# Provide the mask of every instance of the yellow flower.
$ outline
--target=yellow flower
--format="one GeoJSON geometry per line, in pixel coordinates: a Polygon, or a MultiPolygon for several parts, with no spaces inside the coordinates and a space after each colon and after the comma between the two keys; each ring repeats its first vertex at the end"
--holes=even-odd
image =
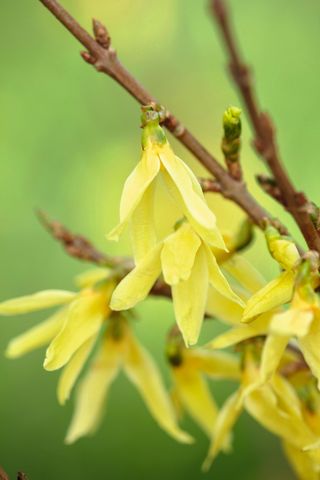
{"type": "Polygon", "coordinates": [[[318,295],[314,291],[311,278],[309,281],[304,281],[297,283],[292,302],[288,310],[277,314],[273,316],[270,327],[272,332],[277,335],[288,340],[291,336],[295,336],[305,359],[313,374],[318,379],[318,385],[320,388],[320,354],[319,350],[320,340],[320,307],[318,295]]]}
{"type": "Polygon", "coordinates": [[[139,302],[145,299],[162,271],[165,282],[171,287],[175,315],[177,323],[187,346],[197,343],[204,315],[207,302],[209,284],[222,295],[241,305],[242,301],[232,290],[220,269],[215,257],[211,250],[198,234],[191,224],[184,221],[176,231],[154,247],[140,261],[134,269],[119,283],[112,296],[110,307],[117,311],[132,308],[139,302]]]}
{"type": "Polygon", "coordinates": [[[167,357],[171,367],[172,376],[174,383],[173,392],[174,398],[183,411],[184,409],[195,421],[210,439],[212,436],[213,430],[218,412],[218,409],[208,386],[205,376],[215,379],[240,379],[240,371],[238,359],[232,355],[209,351],[201,348],[193,349],[186,349],[179,341],[174,342],[171,340],[168,345],[167,350],[167,357]]]}
{"type": "MultiPolygon", "coordinates": [[[[229,397],[219,412],[216,421],[212,441],[204,467],[206,471],[216,456],[223,448],[224,443],[229,435],[243,408],[265,428],[282,439],[291,448],[301,451],[317,436],[310,428],[303,416],[301,403],[297,393],[290,383],[282,376],[275,374],[271,382],[245,396],[242,395],[242,390],[247,388],[248,384],[255,383],[258,375],[258,370],[255,358],[255,354],[251,347],[247,347],[244,354],[242,382],[239,389],[229,397]]],[[[306,457],[316,464],[318,469],[320,456],[309,452],[305,452],[306,457]]]]}
{"type": "Polygon", "coordinates": [[[138,263],[156,245],[156,237],[153,219],[153,197],[156,180],[160,176],[174,200],[199,236],[209,245],[225,249],[225,244],[216,224],[215,216],[206,203],[201,187],[196,177],[185,163],[174,154],[159,123],[159,113],[151,110],[146,110],[143,115],[142,152],[141,160],[126,181],[121,198],[120,209],[120,224],[112,230],[107,238],[117,240],[130,220],[135,259],[138,263]]]}
{"type": "Polygon", "coordinates": [[[62,307],[47,319],[14,339],[9,343],[6,353],[9,358],[16,358],[37,348],[48,345],[44,364],[44,368],[49,371],[56,370],[67,365],[60,378],[58,389],[58,399],[62,404],[67,400],[81,370],[93,347],[102,325],[109,316],[111,311],[108,305],[115,283],[114,279],[109,274],[108,270],[100,268],[79,277],[78,281],[81,288],[79,293],[55,290],[48,290],[31,295],[10,300],[0,303],[0,315],[14,315],[31,312],[57,306],[62,307]]]}
{"type": "MultiPolygon", "coordinates": [[[[66,437],[66,442],[71,443],[84,436],[94,433],[100,423],[111,385],[121,368],[128,378],[138,390],[150,413],[161,428],[174,438],[183,443],[192,443],[192,437],[180,429],[177,424],[173,406],[163,384],[160,373],[155,363],[149,354],[139,343],[130,330],[127,320],[120,314],[113,314],[110,318],[108,327],[101,344],[86,374],[79,384],[74,415],[66,437]]],[[[67,367],[72,368],[71,364],[67,367]]]]}
{"type": "Polygon", "coordinates": [[[278,277],[270,282],[260,290],[253,295],[249,300],[244,311],[242,321],[249,322],[259,315],[286,303],[291,299],[298,266],[299,265],[300,255],[294,243],[285,237],[281,237],[279,233],[273,227],[269,226],[265,231],[268,247],[271,254],[277,261],[284,270],[278,277]]]}

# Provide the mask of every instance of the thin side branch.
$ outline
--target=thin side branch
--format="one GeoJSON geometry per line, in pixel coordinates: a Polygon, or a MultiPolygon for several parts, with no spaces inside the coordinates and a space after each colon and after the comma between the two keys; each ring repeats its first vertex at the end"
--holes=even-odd
{"type": "MultiPolygon", "coordinates": [[[[41,223],[54,239],[56,239],[63,247],[69,256],[78,260],[86,261],[98,266],[102,266],[119,269],[120,277],[124,276],[130,272],[134,267],[133,259],[126,257],[112,257],[100,251],[84,236],[72,233],[70,230],[58,221],[49,219],[48,215],[42,211],[37,211],[37,215],[41,223]]],[[[168,298],[172,297],[170,287],[161,280],[158,280],[154,285],[150,292],[151,295],[164,297],[168,298]]],[[[0,471],[0,480],[6,480],[1,478],[1,468],[0,471]]]]}
{"type": "Polygon", "coordinates": [[[221,34],[229,59],[229,68],[234,81],[239,91],[246,109],[255,134],[255,138],[253,143],[257,152],[265,161],[273,175],[281,194],[283,204],[293,217],[298,225],[310,249],[320,252],[320,237],[308,213],[310,201],[304,195],[302,200],[301,193],[296,190],[289,177],[281,161],[277,145],[274,125],[269,115],[261,110],[254,90],[249,68],[243,60],[231,25],[230,16],[224,0],[211,0],[211,4],[213,15],[219,27],[221,34]]]}
{"type": "Polygon", "coordinates": [[[47,214],[40,210],[36,212],[41,223],[52,236],[62,245],[65,250],[71,257],[88,262],[93,263],[99,266],[109,266],[113,267],[119,264],[119,259],[108,256],[95,248],[89,240],[81,235],[75,234],[71,232],[63,225],[59,222],[54,220],[50,220],[47,214]]]}
{"type": "MultiPolygon", "coordinates": [[[[111,46],[110,37],[104,26],[95,19],[93,25],[95,39],[80,26],[76,20],[55,0],[39,0],[69,31],[88,51],[81,53],[84,60],[95,67],[97,71],[107,74],[126,90],[142,105],[158,103],[154,97],[125,69],[118,59],[115,51],[111,46]]],[[[174,115],[167,111],[164,125],[200,162],[218,181],[221,186],[221,193],[227,198],[239,205],[253,221],[257,225],[261,227],[266,217],[273,221],[269,214],[261,207],[248,191],[245,184],[232,178],[226,170],[221,166],[216,158],[210,154],[200,142],[181,123],[174,115]]],[[[282,224],[280,228],[282,233],[286,233],[286,229],[282,224]]]]}

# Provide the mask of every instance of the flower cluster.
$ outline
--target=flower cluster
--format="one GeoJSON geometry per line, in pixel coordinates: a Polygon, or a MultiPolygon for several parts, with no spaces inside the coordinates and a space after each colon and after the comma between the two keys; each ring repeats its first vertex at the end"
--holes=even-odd
{"type": "MultiPolygon", "coordinates": [[[[215,216],[207,203],[198,180],[191,170],[173,151],[161,126],[162,112],[154,107],[145,107],[142,116],[142,158],[124,185],[120,207],[120,222],[107,237],[117,241],[126,227],[130,229],[134,262],[130,268],[121,263],[109,268],[95,268],[77,278],[78,292],[50,290],[2,302],[0,308],[0,315],[15,315],[57,307],[57,311],[46,320],[11,341],[6,353],[9,358],[17,358],[37,348],[47,346],[43,368],[49,371],[62,369],[57,392],[59,402],[63,404],[68,400],[74,387],[78,383],[74,415],[66,437],[67,444],[94,432],[100,423],[112,383],[121,369],[138,390],[148,410],[158,425],[179,442],[190,444],[194,439],[180,427],[182,412],[189,414],[209,438],[210,445],[204,468],[208,468],[219,452],[231,450],[233,425],[244,409],[265,428],[280,438],[287,456],[300,479],[311,480],[320,479],[320,303],[317,291],[320,285],[318,254],[311,251],[302,256],[291,238],[283,236],[269,222],[264,229],[269,255],[279,264],[280,274],[268,283],[240,251],[252,241],[252,224],[245,221],[238,232],[229,235],[219,230],[215,216]],[[157,283],[165,287],[166,295],[172,298],[176,324],[168,334],[165,352],[172,379],[171,393],[167,390],[155,361],[134,335],[132,309],[151,294],[157,283]],[[159,237],[154,210],[155,191],[159,182],[163,183],[179,214],[168,235],[159,237]],[[213,379],[229,380],[237,384],[234,392],[221,407],[216,404],[209,382],[213,379]],[[216,319],[224,325],[224,331],[204,345],[192,347],[198,343],[203,321],[206,317],[216,319]],[[222,352],[218,350],[232,347],[234,351],[222,352]]],[[[238,158],[241,127],[238,109],[230,109],[223,120],[237,126],[236,135],[231,137],[233,150],[224,150],[232,165],[238,158]]]]}

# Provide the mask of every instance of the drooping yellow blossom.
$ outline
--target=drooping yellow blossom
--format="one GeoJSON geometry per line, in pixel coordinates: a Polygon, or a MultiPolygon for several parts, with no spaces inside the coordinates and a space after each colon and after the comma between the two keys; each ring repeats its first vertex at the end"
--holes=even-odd
{"type": "Polygon", "coordinates": [[[78,293],[54,290],[43,291],[35,294],[6,301],[0,303],[0,315],[15,315],[44,309],[55,306],[60,306],[59,310],[43,322],[15,338],[9,343],[6,353],[9,358],[17,358],[37,348],[48,345],[44,364],[44,368],[49,371],[57,370],[67,365],[60,378],[58,389],[58,400],[62,405],[68,398],[80,371],[91,351],[99,334],[102,325],[109,316],[111,311],[108,305],[115,285],[115,280],[108,270],[101,268],[79,276],[78,283],[81,289],[78,293]],[[71,362],[74,367],[68,367],[71,362]]]}
{"type": "Polygon", "coordinates": [[[186,349],[179,340],[171,340],[168,345],[166,353],[171,369],[172,376],[174,384],[172,392],[176,403],[191,416],[209,438],[211,439],[218,411],[215,401],[211,393],[205,377],[216,379],[224,379],[239,380],[240,376],[239,359],[232,355],[219,352],[211,352],[202,348],[190,349],[186,349]]]}
{"type": "Polygon", "coordinates": [[[213,433],[213,439],[203,469],[208,469],[216,456],[223,448],[224,443],[228,437],[243,408],[265,428],[281,438],[284,443],[291,449],[297,449],[305,455],[308,463],[312,465],[312,470],[319,471],[320,463],[320,454],[316,451],[304,451],[312,438],[316,439],[317,435],[305,420],[303,414],[303,407],[297,392],[287,379],[279,374],[274,374],[271,382],[245,396],[242,395],[242,390],[247,388],[249,384],[255,383],[258,375],[258,367],[252,345],[245,348],[243,363],[243,373],[240,388],[227,399],[218,414],[213,433]]]}
{"type": "Polygon", "coordinates": [[[63,405],[69,397],[74,386],[97,342],[103,325],[108,325],[107,331],[91,368],[81,384],[78,395],[75,414],[67,436],[67,442],[70,443],[82,436],[93,432],[98,425],[108,388],[121,366],[140,392],[150,412],[161,427],[177,440],[189,444],[193,439],[178,427],[170,400],[161,379],[160,373],[151,357],[138,342],[130,331],[127,320],[120,314],[112,312],[108,306],[112,292],[115,286],[115,277],[106,269],[95,269],[78,277],[78,284],[82,288],[79,293],[50,290],[0,303],[0,315],[14,315],[62,305],[60,309],[46,320],[11,341],[7,350],[7,357],[16,358],[34,349],[48,345],[44,366],[46,370],[52,371],[64,367],[60,376],[58,387],[58,400],[63,405]]]}
{"type": "Polygon", "coordinates": [[[131,220],[131,229],[135,259],[137,263],[144,258],[157,242],[153,217],[153,198],[155,185],[157,178],[161,177],[175,202],[199,236],[209,245],[225,249],[225,245],[221,234],[216,225],[216,217],[207,205],[199,182],[187,165],[178,157],[173,152],[166,138],[164,131],[159,124],[160,114],[151,108],[146,108],[142,116],[143,129],[142,138],[142,158],[125,183],[120,204],[120,222],[107,237],[116,241],[131,220]]]}
{"type": "MultiPolygon", "coordinates": [[[[104,411],[111,384],[122,369],[128,378],[138,390],[150,413],[161,428],[178,441],[184,443],[192,443],[192,437],[178,427],[173,406],[163,384],[159,370],[149,353],[141,346],[130,330],[127,320],[120,314],[113,314],[110,318],[108,327],[101,344],[86,374],[79,384],[74,415],[66,437],[66,443],[72,443],[83,436],[93,434],[99,425],[104,411]]],[[[67,367],[72,368],[71,364],[67,367]]]]}
{"type": "Polygon", "coordinates": [[[118,311],[132,308],[139,302],[145,299],[154,284],[162,272],[165,281],[171,288],[176,321],[187,345],[195,344],[198,340],[207,302],[209,284],[222,295],[243,306],[242,301],[232,290],[222,272],[212,251],[189,222],[183,222],[174,233],[170,235],[164,240],[155,245],[128,275],[119,283],[112,296],[110,305],[112,309],[118,311]]]}
{"type": "Polygon", "coordinates": [[[286,303],[292,298],[293,289],[300,258],[299,253],[294,243],[285,237],[281,237],[275,228],[268,226],[265,232],[268,247],[270,252],[273,257],[279,264],[284,271],[275,279],[270,282],[260,290],[253,295],[249,300],[244,311],[242,321],[249,322],[259,315],[286,303]]]}

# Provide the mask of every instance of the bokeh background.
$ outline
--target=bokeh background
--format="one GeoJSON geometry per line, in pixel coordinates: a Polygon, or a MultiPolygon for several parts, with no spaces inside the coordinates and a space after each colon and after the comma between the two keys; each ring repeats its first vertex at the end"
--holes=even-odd
{"type": "MultiPolygon", "coordinates": [[[[103,249],[112,253],[129,253],[128,238],[117,244],[106,243],[105,234],[117,221],[121,185],[139,157],[139,109],[135,101],[108,78],[98,74],[80,59],[78,44],[36,0],[19,2],[2,1],[0,5],[1,72],[0,79],[0,204],[1,300],[46,288],[73,288],[72,277],[87,267],[68,257],[40,226],[34,215],[34,209],[40,207],[75,231],[84,233],[103,249]]],[[[244,415],[236,427],[233,454],[219,457],[208,475],[201,474],[200,467],[207,449],[207,440],[191,420],[185,419],[184,424],[198,440],[194,447],[179,446],[155,425],[133,387],[121,376],[112,389],[104,422],[97,435],[67,448],[62,442],[72,411],[72,401],[64,408],[59,407],[55,397],[57,375],[42,370],[43,350],[16,361],[0,360],[0,462],[12,476],[19,468],[29,473],[30,480],[85,479],[109,478],[113,480],[149,478],[155,480],[170,479],[233,478],[251,480],[292,479],[293,475],[283,458],[279,442],[244,415]]],[[[219,155],[222,111],[231,104],[240,105],[226,71],[223,50],[207,10],[207,1],[177,0],[64,0],[64,5],[89,29],[92,15],[108,24],[114,44],[123,63],[214,152],[219,155]]],[[[318,0],[230,0],[242,47],[254,69],[262,104],[276,119],[282,154],[295,182],[317,202],[319,198],[318,162],[320,117],[319,44],[320,4],[318,0]]],[[[163,356],[163,339],[174,318],[171,305],[164,300],[149,300],[138,308],[137,333],[159,362],[169,384],[163,356]]],[[[254,185],[254,173],[263,171],[263,166],[250,149],[251,131],[244,120],[243,163],[250,188],[267,207],[280,216],[295,230],[287,216],[254,185]]],[[[43,314],[1,320],[0,351],[4,350],[10,338],[43,318],[43,314]]],[[[210,200],[223,228],[235,229],[243,214],[213,195],[210,200]]],[[[263,239],[257,233],[257,243],[247,254],[268,278],[277,270],[264,251],[263,239]]],[[[213,390],[220,403],[235,386],[213,383],[213,390]]],[[[175,144],[177,150],[199,173],[203,173],[185,150],[175,144]]],[[[210,338],[214,327],[206,325],[204,334],[210,338]]]]}

